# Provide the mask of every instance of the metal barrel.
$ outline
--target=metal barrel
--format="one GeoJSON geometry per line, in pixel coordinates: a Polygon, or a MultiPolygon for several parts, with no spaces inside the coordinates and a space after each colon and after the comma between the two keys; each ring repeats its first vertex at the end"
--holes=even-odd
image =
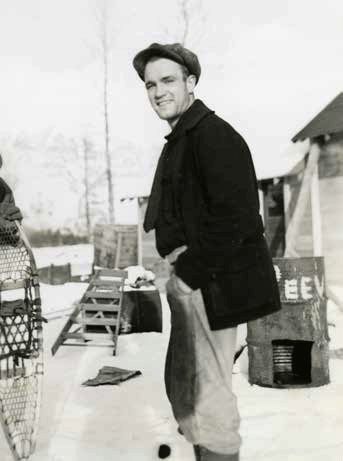
{"type": "Polygon", "coordinates": [[[247,338],[249,362],[249,383],[263,386],[284,388],[297,387],[312,387],[324,385],[329,383],[329,341],[327,321],[327,301],[325,289],[324,261],[322,257],[304,257],[300,258],[274,258],[273,262],[278,282],[282,307],[281,311],[261,318],[248,323],[247,330],[247,338]]]}

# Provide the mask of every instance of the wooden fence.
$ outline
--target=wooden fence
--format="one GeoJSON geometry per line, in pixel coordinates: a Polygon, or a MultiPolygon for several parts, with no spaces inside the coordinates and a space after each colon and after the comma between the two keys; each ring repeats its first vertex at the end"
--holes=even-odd
{"type": "Polygon", "coordinates": [[[72,268],[72,264],[69,263],[64,265],[56,265],[52,264],[49,266],[43,267],[38,269],[39,280],[43,283],[54,285],[58,285],[70,282],[88,282],[92,272],[92,267],[90,267],[89,274],[83,272],[79,274],[73,274],[72,268]]]}

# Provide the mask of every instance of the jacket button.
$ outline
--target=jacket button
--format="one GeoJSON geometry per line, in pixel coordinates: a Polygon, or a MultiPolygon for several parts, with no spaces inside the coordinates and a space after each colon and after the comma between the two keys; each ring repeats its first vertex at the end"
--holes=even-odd
{"type": "Polygon", "coordinates": [[[211,279],[216,279],[216,274],[215,273],[211,273],[211,277],[210,275],[211,279]]]}

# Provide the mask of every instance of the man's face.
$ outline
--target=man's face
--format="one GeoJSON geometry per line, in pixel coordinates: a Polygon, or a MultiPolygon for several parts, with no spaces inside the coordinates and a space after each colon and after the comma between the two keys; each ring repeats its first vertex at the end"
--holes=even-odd
{"type": "Polygon", "coordinates": [[[164,58],[159,58],[148,62],[145,68],[144,78],[147,91],[150,102],[153,108],[161,119],[168,121],[171,127],[174,127],[181,116],[188,108],[191,104],[193,100],[192,94],[195,84],[195,76],[184,77],[182,67],[177,63],[171,60],[164,58]]]}

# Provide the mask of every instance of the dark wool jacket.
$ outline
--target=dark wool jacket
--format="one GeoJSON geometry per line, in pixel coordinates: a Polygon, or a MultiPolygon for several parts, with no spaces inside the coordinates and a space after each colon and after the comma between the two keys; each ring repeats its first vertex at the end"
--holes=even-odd
{"type": "MultiPolygon", "coordinates": [[[[163,152],[173,143],[173,149],[181,149],[183,159],[177,182],[174,186],[179,199],[188,249],[178,257],[175,266],[175,273],[188,285],[194,289],[201,289],[210,326],[213,330],[235,326],[271,313],[280,309],[279,293],[271,257],[264,236],[262,220],[259,214],[259,201],[255,171],[248,146],[240,135],[227,123],[210,110],[198,99],[191,106],[183,115],[176,126],[167,138],[168,142],[163,152]]],[[[160,159],[155,176],[144,224],[144,229],[148,231],[155,227],[159,209],[161,191],[162,163],[160,159]]]]}

